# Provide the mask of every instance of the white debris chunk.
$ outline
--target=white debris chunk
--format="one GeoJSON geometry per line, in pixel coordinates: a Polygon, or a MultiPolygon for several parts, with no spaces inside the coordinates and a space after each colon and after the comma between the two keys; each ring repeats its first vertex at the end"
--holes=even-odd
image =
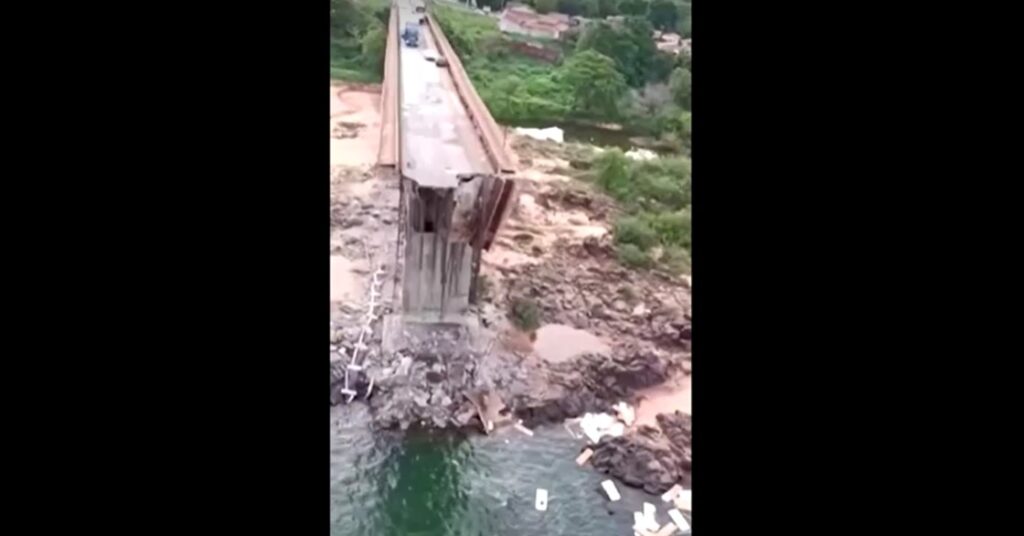
{"type": "Polygon", "coordinates": [[[640,512],[634,512],[634,523],[633,530],[640,532],[646,532],[646,521],[643,516],[640,512]]]}
{"type": "Polygon", "coordinates": [[[622,497],[619,493],[612,480],[604,480],[601,484],[608,496],[610,501],[617,501],[622,497]]]}
{"type": "Polygon", "coordinates": [[[640,512],[634,512],[634,523],[633,530],[644,533],[649,533],[657,531],[660,527],[660,525],[644,516],[644,514],[640,512]]]}
{"type": "Polygon", "coordinates": [[[619,418],[627,427],[632,425],[635,421],[635,410],[627,403],[621,401],[614,406],[619,418]]]}
{"type": "Polygon", "coordinates": [[[523,425],[521,419],[513,426],[518,430],[528,436],[533,436],[534,432],[523,425]]]}
{"type": "Polygon", "coordinates": [[[683,489],[680,484],[676,484],[667,491],[661,495],[662,502],[670,502],[674,500],[679,494],[683,489]]]}
{"type": "Polygon", "coordinates": [[[625,431],[625,426],[613,416],[603,413],[589,413],[584,415],[580,422],[580,427],[591,443],[597,444],[603,436],[608,435],[615,437],[623,435],[625,431]]]}
{"type": "Polygon", "coordinates": [[[680,511],[676,509],[672,509],[667,512],[669,516],[673,522],[682,532],[686,532],[690,530],[690,526],[680,511]]]}
{"type": "Polygon", "coordinates": [[[679,494],[673,499],[674,505],[679,509],[683,511],[692,511],[692,490],[681,490],[679,494]]]}
{"type": "Polygon", "coordinates": [[[653,523],[656,523],[655,519],[656,509],[655,505],[648,502],[643,502],[643,514],[646,519],[653,523]]]}
{"type": "Polygon", "coordinates": [[[537,488],[536,492],[535,503],[535,508],[540,511],[546,511],[548,503],[548,493],[546,489],[541,488],[537,488]]]}
{"type": "Polygon", "coordinates": [[[516,128],[515,133],[521,135],[542,141],[553,141],[559,143],[564,143],[564,131],[558,127],[552,127],[543,129],[531,128],[516,128]]]}
{"type": "Polygon", "coordinates": [[[653,151],[646,149],[640,148],[636,148],[630,150],[625,153],[625,156],[633,160],[640,160],[640,161],[656,159],[658,155],[653,151]]]}

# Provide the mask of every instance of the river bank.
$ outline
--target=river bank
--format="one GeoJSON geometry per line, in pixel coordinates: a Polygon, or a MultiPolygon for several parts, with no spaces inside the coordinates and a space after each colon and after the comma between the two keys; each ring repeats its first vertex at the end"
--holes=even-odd
{"type": "MultiPolygon", "coordinates": [[[[632,485],[659,493],[675,482],[688,482],[689,465],[672,445],[690,442],[688,428],[680,435],[662,429],[657,415],[689,410],[690,334],[689,280],[625,268],[618,263],[611,245],[611,225],[618,210],[613,200],[566,173],[572,166],[562,147],[545,146],[543,151],[527,152],[538,145],[512,142],[525,166],[517,175],[521,180],[512,214],[493,247],[482,258],[485,295],[474,311],[478,323],[474,334],[482,342],[472,349],[443,334],[389,352],[381,349],[380,324],[374,324],[368,337],[361,333],[373,270],[392,259],[397,217],[397,179],[372,168],[379,134],[379,97],[372,88],[332,88],[331,215],[331,328],[332,362],[352,354],[362,339],[365,370],[361,378],[374,378],[374,384],[353,380],[360,401],[344,408],[364,407],[366,424],[374,430],[447,428],[460,436],[491,438],[515,432],[511,426],[499,426],[487,436],[481,414],[510,423],[517,419],[536,429],[559,429],[563,420],[591,412],[605,412],[621,400],[634,405],[642,421],[621,438],[603,440],[596,448],[594,467],[632,485]],[[525,330],[508,317],[514,303],[528,303],[536,313],[537,326],[525,330]],[[665,462],[662,469],[641,474],[631,466],[652,456],[665,462]],[[487,399],[492,406],[481,412],[480,401],[487,399]]],[[[381,314],[394,309],[389,286],[383,291],[381,314]]],[[[343,403],[340,378],[332,384],[332,405],[343,403]]],[[[569,464],[583,445],[566,439],[569,464]]],[[[392,281],[393,267],[387,265],[387,282],[392,281]]]]}

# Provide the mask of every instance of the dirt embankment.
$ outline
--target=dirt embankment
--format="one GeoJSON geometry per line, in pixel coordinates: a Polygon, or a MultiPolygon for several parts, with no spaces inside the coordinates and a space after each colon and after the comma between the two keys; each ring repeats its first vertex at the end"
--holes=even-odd
{"type": "MultiPolygon", "coordinates": [[[[330,292],[332,363],[343,358],[337,351],[348,338],[356,341],[366,312],[373,270],[383,261],[393,259],[399,196],[397,178],[375,168],[380,134],[380,86],[332,86],[330,92],[331,105],[330,202],[330,292]]],[[[374,312],[381,314],[389,312],[392,306],[386,299],[393,292],[389,276],[383,292],[384,306],[374,312]]],[[[332,386],[332,403],[340,400],[340,394],[332,386]]]]}

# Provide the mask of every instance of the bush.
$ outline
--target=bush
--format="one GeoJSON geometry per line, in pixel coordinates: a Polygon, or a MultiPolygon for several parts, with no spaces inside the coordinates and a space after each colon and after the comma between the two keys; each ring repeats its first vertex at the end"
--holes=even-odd
{"type": "Polygon", "coordinates": [[[360,40],[361,48],[362,61],[365,66],[373,72],[383,75],[383,67],[386,50],[386,33],[385,26],[379,22],[371,25],[360,40]]]}
{"type": "Polygon", "coordinates": [[[688,272],[690,263],[691,231],[691,164],[688,158],[682,157],[637,161],[630,160],[617,150],[609,150],[597,157],[594,162],[595,181],[611,195],[623,203],[629,215],[622,217],[615,223],[614,236],[618,257],[623,264],[635,267],[650,266],[655,261],[647,253],[656,246],[662,246],[662,254],[658,260],[675,272],[688,272]]]}
{"type": "Polygon", "coordinates": [[[630,161],[621,150],[616,148],[605,151],[595,159],[595,168],[599,185],[617,199],[624,200],[631,197],[630,161]]]}
{"type": "Polygon", "coordinates": [[[516,298],[511,303],[509,318],[516,327],[525,332],[531,332],[540,327],[540,312],[536,303],[532,300],[524,298],[516,298]]]}
{"type": "Polygon", "coordinates": [[[691,256],[689,250],[678,246],[667,246],[664,251],[661,260],[670,271],[679,274],[689,274],[691,271],[691,256]]]}
{"type": "Polygon", "coordinates": [[[617,244],[632,244],[642,251],[646,251],[652,247],[658,244],[659,240],[658,234],[650,226],[646,220],[636,217],[623,217],[616,223],[614,233],[614,239],[617,244]]]}
{"type": "Polygon", "coordinates": [[[690,193],[691,187],[690,180],[691,166],[689,158],[678,157],[676,158],[661,158],[653,160],[633,163],[631,173],[637,195],[646,199],[646,209],[659,209],[678,210],[690,205],[690,193]]]}
{"type": "Polygon", "coordinates": [[[489,278],[484,274],[477,275],[476,298],[477,303],[481,303],[489,300],[492,290],[493,285],[489,278]]]}
{"type": "Polygon", "coordinates": [[[649,217],[650,226],[660,242],[664,245],[678,246],[685,248],[689,248],[691,243],[691,215],[689,209],[684,209],[674,212],[662,212],[649,217]]]}
{"type": "Polygon", "coordinates": [[[617,245],[616,248],[617,257],[621,263],[627,266],[637,268],[648,268],[653,264],[652,260],[647,253],[643,251],[635,245],[626,243],[617,245]]]}

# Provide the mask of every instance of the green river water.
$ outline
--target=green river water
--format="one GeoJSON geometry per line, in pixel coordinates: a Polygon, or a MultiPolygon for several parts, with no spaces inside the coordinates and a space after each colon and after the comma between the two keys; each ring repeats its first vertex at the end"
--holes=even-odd
{"type": "Polygon", "coordinates": [[[331,409],[331,536],[430,536],[575,535],[579,536],[632,535],[633,512],[641,509],[644,500],[657,504],[659,523],[669,522],[661,499],[616,483],[623,499],[614,503],[608,502],[599,485],[606,477],[589,466],[577,467],[574,460],[583,445],[582,440],[574,440],[562,426],[539,427],[531,438],[510,427],[491,435],[413,432],[370,432],[366,407],[359,403],[331,409]],[[537,511],[534,506],[535,491],[539,486],[549,491],[548,511],[537,511]]]}

